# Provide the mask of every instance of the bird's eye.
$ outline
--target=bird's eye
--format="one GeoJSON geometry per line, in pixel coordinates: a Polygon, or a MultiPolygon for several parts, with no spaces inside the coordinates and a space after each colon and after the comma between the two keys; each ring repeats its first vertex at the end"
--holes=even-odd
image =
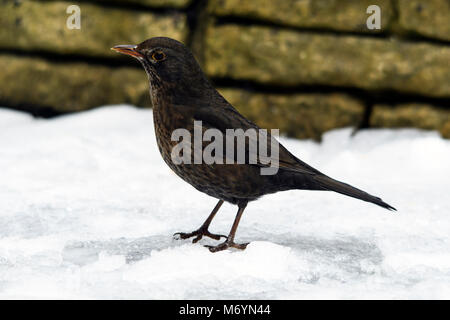
{"type": "Polygon", "coordinates": [[[166,58],[166,54],[165,56],[164,52],[160,51],[157,51],[152,53],[152,59],[155,61],[161,61],[165,59],[166,58]]]}

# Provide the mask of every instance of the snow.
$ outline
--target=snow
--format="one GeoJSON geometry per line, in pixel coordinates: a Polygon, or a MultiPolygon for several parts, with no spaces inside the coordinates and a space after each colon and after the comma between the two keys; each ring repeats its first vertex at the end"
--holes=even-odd
{"type": "MultiPolygon", "coordinates": [[[[232,250],[212,254],[202,245],[218,243],[208,238],[196,244],[171,239],[174,232],[191,231],[199,227],[217,201],[199,192],[173,174],[161,159],[155,143],[151,111],[127,106],[108,106],[91,111],[47,120],[35,119],[23,113],[0,109],[0,299],[25,298],[99,299],[321,299],[450,299],[450,141],[442,139],[437,133],[414,130],[366,130],[352,136],[351,129],[334,130],[326,134],[322,143],[282,138],[282,143],[303,160],[335,178],[345,181],[381,197],[400,211],[394,213],[364,202],[329,192],[289,191],[267,196],[248,205],[239,227],[236,242],[252,241],[245,251],[232,250]]],[[[211,232],[228,234],[237,208],[225,203],[213,222],[211,232]]]]}

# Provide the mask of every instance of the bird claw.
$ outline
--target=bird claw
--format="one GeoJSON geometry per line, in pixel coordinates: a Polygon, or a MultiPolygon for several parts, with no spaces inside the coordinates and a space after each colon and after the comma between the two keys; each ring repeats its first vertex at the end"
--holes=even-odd
{"type": "Polygon", "coordinates": [[[203,236],[209,237],[216,240],[220,240],[221,237],[223,237],[227,240],[227,236],[224,235],[214,234],[211,233],[206,229],[201,228],[197,230],[189,233],[181,233],[183,232],[175,233],[173,236],[175,240],[181,240],[190,238],[196,236],[192,241],[192,243],[196,243],[203,238],[203,236]]]}
{"type": "Polygon", "coordinates": [[[235,248],[241,250],[247,249],[246,248],[249,243],[239,244],[232,242],[234,241],[229,241],[227,237],[227,240],[224,242],[216,246],[213,246],[205,245],[210,251],[211,252],[216,252],[225,250],[229,248],[235,248]]]}

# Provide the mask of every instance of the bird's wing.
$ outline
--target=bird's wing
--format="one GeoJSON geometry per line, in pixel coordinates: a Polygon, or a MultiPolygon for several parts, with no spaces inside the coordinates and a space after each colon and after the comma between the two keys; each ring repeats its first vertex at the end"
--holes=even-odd
{"type": "MultiPolygon", "coordinates": [[[[245,146],[246,160],[252,157],[258,159],[256,165],[262,167],[267,167],[270,162],[272,164],[278,160],[279,168],[282,169],[305,174],[321,174],[319,171],[308,165],[297,158],[293,155],[272,136],[267,132],[266,136],[262,136],[257,135],[256,137],[249,135],[245,142],[245,146]],[[249,147],[253,144],[258,146],[260,138],[265,139],[267,154],[271,156],[265,156],[258,152],[259,149],[249,147]],[[272,147],[274,143],[278,144],[279,149],[277,154],[271,155],[272,147]]],[[[220,130],[226,139],[227,133],[227,129],[241,129],[245,131],[249,129],[261,130],[258,126],[243,116],[222,97],[223,101],[217,101],[211,105],[198,108],[193,113],[194,120],[201,121],[204,129],[213,128],[220,130]]]]}
{"type": "MultiPolygon", "coordinates": [[[[369,194],[348,184],[338,181],[327,176],[300,160],[293,155],[279,143],[279,151],[278,158],[280,170],[292,172],[293,175],[300,179],[300,185],[303,189],[307,181],[307,189],[316,190],[325,190],[334,191],[352,197],[376,204],[390,210],[397,210],[384,202],[379,198],[369,194]]],[[[235,129],[242,128],[244,131],[250,128],[259,129],[259,127],[244,117],[235,109],[222,98],[224,103],[217,103],[212,107],[196,108],[194,115],[194,120],[201,120],[203,128],[214,128],[219,130],[226,135],[226,129],[235,129]]],[[[257,154],[258,161],[255,165],[262,167],[266,165],[268,159],[263,159],[257,154]]],[[[248,157],[253,150],[247,146],[251,143],[258,142],[253,141],[246,142],[246,152],[248,157]]],[[[275,139],[267,132],[267,142],[268,146],[275,139]]]]}

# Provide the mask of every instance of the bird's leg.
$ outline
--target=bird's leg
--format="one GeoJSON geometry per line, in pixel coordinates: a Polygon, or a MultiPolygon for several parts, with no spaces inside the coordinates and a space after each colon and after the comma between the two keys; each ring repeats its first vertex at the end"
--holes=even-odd
{"type": "Polygon", "coordinates": [[[222,205],[224,201],[225,200],[219,200],[215,207],[208,217],[198,230],[188,233],[175,233],[174,236],[175,239],[187,239],[196,236],[196,238],[194,238],[192,242],[195,243],[199,241],[204,236],[206,236],[216,240],[220,240],[221,237],[228,238],[224,235],[221,235],[213,234],[208,231],[209,226],[213,219],[216,214],[222,205]]]}
{"type": "Polygon", "coordinates": [[[240,220],[244,210],[246,206],[246,204],[242,204],[244,205],[239,205],[239,208],[232,227],[226,241],[216,246],[207,246],[211,252],[215,252],[225,250],[231,247],[242,250],[246,248],[249,243],[239,244],[235,243],[234,240],[235,234],[240,220]]]}

